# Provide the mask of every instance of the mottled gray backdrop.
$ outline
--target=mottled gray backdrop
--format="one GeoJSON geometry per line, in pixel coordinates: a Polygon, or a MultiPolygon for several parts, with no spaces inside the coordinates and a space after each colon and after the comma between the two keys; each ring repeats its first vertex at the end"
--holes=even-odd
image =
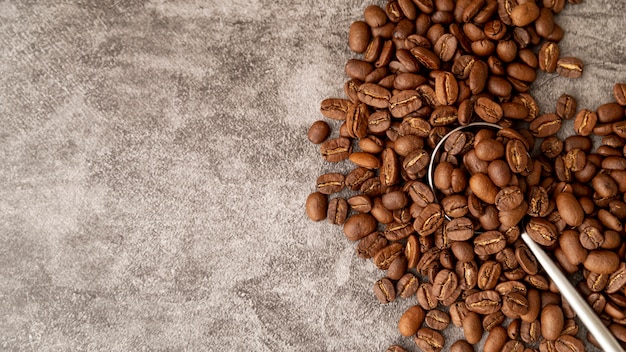
{"type": "MultiPolygon", "coordinates": [[[[302,208],[318,174],[333,170],[348,170],[349,164],[329,165],[318,156],[318,149],[305,138],[307,127],[320,117],[319,102],[326,97],[343,96],[343,64],[352,56],[347,47],[347,28],[372,1],[242,0],[172,1],[88,0],[0,1],[0,350],[17,351],[382,351],[393,342],[414,348],[411,341],[400,337],[394,325],[411,300],[382,307],[373,298],[370,287],[381,274],[371,263],[354,256],[354,244],[344,238],[339,227],[308,221],[302,208]]],[[[544,112],[553,111],[555,98],[565,91],[578,97],[580,105],[592,109],[611,100],[610,89],[615,81],[626,81],[625,45],[626,2],[622,0],[585,0],[581,6],[569,6],[557,19],[567,33],[561,45],[562,54],[581,57],[587,66],[583,79],[574,80],[541,75],[533,88],[544,112]]]]}

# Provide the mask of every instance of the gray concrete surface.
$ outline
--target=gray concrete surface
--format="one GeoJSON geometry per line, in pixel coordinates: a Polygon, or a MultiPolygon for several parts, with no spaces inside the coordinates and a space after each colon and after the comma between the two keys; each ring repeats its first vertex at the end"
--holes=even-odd
{"type": "MultiPolygon", "coordinates": [[[[0,1],[0,351],[382,351],[393,342],[415,349],[410,340],[399,337],[394,324],[411,301],[398,302],[382,308],[373,298],[370,285],[381,275],[370,262],[357,258],[338,227],[307,221],[302,206],[319,173],[334,170],[348,170],[349,164],[331,165],[324,163],[304,136],[309,125],[320,117],[319,102],[326,97],[342,96],[343,64],[352,56],[346,45],[347,28],[372,1],[234,0],[127,1],[101,0],[0,1]]],[[[567,32],[561,46],[563,54],[582,57],[587,69],[580,81],[541,75],[535,86],[535,95],[546,112],[554,109],[555,98],[565,91],[576,96],[581,106],[592,108],[610,100],[612,83],[626,80],[625,43],[626,1],[586,0],[580,6],[570,6],[557,19],[567,32]]],[[[450,342],[460,331],[449,330],[450,342]]]]}

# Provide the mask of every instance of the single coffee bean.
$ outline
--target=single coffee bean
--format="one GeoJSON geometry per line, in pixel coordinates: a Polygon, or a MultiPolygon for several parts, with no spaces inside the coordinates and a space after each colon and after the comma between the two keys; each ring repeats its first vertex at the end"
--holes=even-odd
{"type": "Polygon", "coordinates": [[[432,284],[428,283],[422,283],[418,289],[416,295],[418,302],[423,309],[427,310],[431,310],[437,307],[438,303],[437,299],[436,299],[432,293],[432,284]]]}
{"type": "Polygon", "coordinates": [[[477,115],[482,119],[487,122],[494,123],[498,122],[503,116],[504,113],[502,108],[499,104],[492,100],[488,98],[484,97],[479,97],[476,101],[474,105],[474,109],[477,115]]]}
{"type": "Polygon", "coordinates": [[[388,17],[383,9],[376,5],[371,5],[366,7],[364,11],[364,17],[365,21],[370,27],[375,28],[381,27],[387,23],[388,17]]]}
{"type": "Polygon", "coordinates": [[[365,237],[360,240],[356,250],[358,256],[365,259],[372,258],[377,252],[383,248],[388,244],[388,240],[383,236],[381,232],[377,231],[371,233],[365,237]]]}
{"type": "Polygon", "coordinates": [[[349,157],[350,161],[351,161],[358,166],[367,168],[368,169],[376,169],[380,168],[380,160],[374,155],[367,153],[361,152],[350,153],[349,157]]]}
{"type": "Polygon", "coordinates": [[[551,158],[555,158],[560,155],[563,150],[564,144],[562,140],[555,136],[549,136],[542,141],[540,148],[542,152],[546,157],[551,158]]]}
{"type": "Polygon", "coordinates": [[[378,279],[374,285],[374,293],[376,297],[380,303],[385,304],[389,303],[395,300],[396,296],[395,293],[395,289],[393,284],[388,278],[378,279]]]}
{"type": "Polygon", "coordinates": [[[370,63],[366,61],[357,59],[349,59],[345,66],[345,73],[351,78],[360,80],[365,81],[367,76],[374,70],[374,66],[370,63]]]}
{"type": "Polygon", "coordinates": [[[582,265],[588,270],[595,273],[602,274],[611,274],[618,270],[620,264],[619,257],[616,253],[608,250],[601,250],[599,249],[590,251],[582,265]]]}
{"type": "Polygon", "coordinates": [[[425,169],[429,162],[430,157],[428,152],[423,149],[417,149],[409,154],[404,158],[402,166],[406,172],[412,174],[416,174],[425,169]]]}
{"type": "Polygon", "coordinates": [[[374,231],[378,225],[375,218],[368,214],[355,214],[348,219],[345,223],[343,229],[344,233],[348,239],[353,241],[358,240],[366,236],[374,231]]]}
{"type": "Polygon", "coordinates": [[[349,34],[349,46],[351,50],[357,53],[363,53],[366,49],[371,37],[371,33],[370,28],[366,22],[360,21],[354,21],[350,27],[349,34]]]}
{"type": "Polygon", "coordinates": [[[559,58],[556,69],[557,73],[562,76],[568,78],[579,78],[582,76],[584,64],[580,59],[572,57],[565,57],[563,58],[559,58]]]}
{"type": "Polygon", "coordinates": [[[418,46],[410,50],[410,51],[415,57],[418,61],[421,64],[428,69],[433,70],[439,70],[441,63],[440,58],[432,51],[427,48],[418,46]]]}
{"type": "Polygon", "coordinates": [[[486,161],[491,161],[502,158],[505,153],[505,149],[503,144],[497,140],[491,139],[486,139],[481,141],[475,145],[475,149],[476,155],[479,159],[486,161]]]}
{"type": "Polygon", "coordinates": [[[518,186],[509,186],[507,187],[503,187],[496,195],[495,200],[495,204],[498,210],[503,211],[511,210],[517,207],[523,202],[524,196],[521,190],[518,186]]]}
{"type": "Polygon", "coordinates": [[[330,98],[322,101],[321,104],[320,111],[325,117],[336,120],[346,120],[346,115],[349,109],[353,104],[349,100],[343,99],[330,98]]]}
{"type": "Polygon", "coordinates": [[[477,313],[470,311],[463,320],[463,328],[465,339],[471,344],[477,344],[480,340],[482,336],[483,332],[482,324],[479,316],[477,313]]]}
{"type": "Polygon", "coordinates": [[[501,309],[501,297],[496,291],[490,290],[488,291],[481,291],[471,294],[465,298],[465,303],[468,310],[480,314],[484,314],[484,315],[493,313],[501,309]]]}
{"type": "Polygon", "coordinates": [[[535,320],[531,322],[522,321],[520,325],[520,337],[525,343],[532,344],[538,341],[541,337],[541,324],[539,320],[535,320]]]}
{"type": "Polygon", "coordinates": [[[595,112],[584,109],[577,113],[574,122],[574,129],[577,134],[583,136],[588,136],[593,130],[597,122],[598,118],[595,112]]]}
{"type": "Polygon", "coordinates": [[[468,240],[473,237],[474,233],[474,228],[472,222],[469,218],[464,217],[460,217],[452,220],[445,225],[445,232],[450,240],[455,241],[464,241],[468,240]]]}
{"type": "Polygon", "coordinates": [[[626,283],[626,263],[622,262],[614,273],[611,274],[608,280],[606,290],[607,293],[614,293],[618,291],[623,288],[626,283]]]}
{"type": "Polygon", "coordinates": [[[387,348],[386,352],[408,352],[404,348],[398,345],[392,345],[387,348]]]}
{"type": "Polygon", "coordinates": [[[414,338],[415,342],[420,349],[425,352],[438,352],[442,350],[445,343],[444,337],[438,332],[434,330],[427,328],[420,328],[417,332],[414,338]]]}
{"type": "Polygon", "coordinates": [[[509,141],[506,145],[506,156],[507,162],[509,166],[514,173],[520,173],[525,171],[529,164],[529,159],[528,152],[522,141],[515,139],[509,141]]]}
{"type": "Polygon", "coordinates": [[[541,245],[545,246],[549,246],[553,245],[556,241],[557,235],[556,227],[551,223],[543,218],[532,217],[526,226],[526,230],[529,236],[536,242],[541,245]]]}
{"type": "Polygon", "coordinates": [[[320,151],[325,160],[332,162],[338,162],[346,159],[349,157],[351,150],[351,143],[349,139],[342,137],[329,140],[321,144],[320,151]]]}
{"type": "MultiPolygon", "coordinates": [[[[539,68],[543,71],[550,73],[556,72],[557,67],[557,63],[560,55],[560,49],[557,43],[548,41],[543,44],[539,50],[538,56],[539,68]]],[[[564,117],[559,115],[562,119],[564,117]]],[[[558,108],[556,113],[558,114],[558,108]]]]}
{"type": "Polygon", "coordinates": [[[438,39],[434,45],[434,51],[439,57],[441,61],[446,62],[451,61],[457,49],[458,44],[458,40],[456,38],[453,34],[444,34],[438,39]]]}
{"type": "MultiPolygon", "coordinates": [[[[443,207],[444,213],[450,217],[454,218],[458,218],[466,216],[468,212],[467,197],[457,194],[448,196],[441,200],[441,206],[443,207]]],[[[465,189],[464,185],[463,187],[458,187],[461,189],[465,189]]]]}
{"type": "Polygon", "coordinates": [[[499,311],[485,316],[482,321],[483,329],[486,331],[490,331],[495,328],[500,326],[501,328],[501,325],[504,321],[506,317],[504,316],[502,312],[499,311]]]}
{"type": "MultiPolygon", "coordinates": [[[[579,228],[580,233],[579,240],[583,248],[590,250],[598,249],[604,242],[604,237],[601,231],[599,224],[591,222],[590,220],[585,220],[579,228]]],[[[586,258],[586,253],[584,257],[586,258]]]]}
{"type": "Polygon", "coordinates": [[[348,204],[344,198],[334,198],[329,202],[327,214],[327,218],[329,223],[337,225],[341,225],[344,224],[347,218],[349,207],[348,209],[348,204]]]}
{"type": "Polygon", "coordinates": [[[557,101],[556,113],[560,118],[565,119],[570,119],[574,117],[576,113],[577,107],[577,102],[575,98],[566,94],[562,94],[557,101]]]}
{"type": "Polygon", "coordinates": [[[473,352],[474,350],[473,346],[466,341],[464,340],[458,340],[450,346],[450,352],[473,352]]]}
{"type": "Polygon", "coordinates": [[[585,347],[583,342],[575,337],[568,335],[561,335],[555,340],[554,344],[556,352],[581,352],[585,351],[585,347]]]}
{"type": "Polygon", "coordinates": [[[316,221],[320,221],[325,219],[327,214],[328,202],[327,196],[319,192],[315,192],[310,194],[307,198],[305,207],[307,215],[311,220],[316,221]]]}
{"type": "Polygon", "coordinates": [[[404,336],[412,336],[417,332],[421,325],[424,321],[425,317],[425,312],[421,307],[416,305],[411,307],[405,311],[399,320],[398,325],[399,332],[404,336]]]}
{"type": "Polygon", "coordinates": [[[559,337],[564,326],[564,316],[562,311],[560,307],[556,305],[548,305],[543,308],[541,315],[541,333],[543,337],[549,340],[555,340],[559,337]]]}
{"type": "Polygon", "coordinates": [[[610,123],[618,121],[624,118],[624,108],[617,103],[608,103],[599,106],[596,111],[598,117],[598,121],[602,123],[610,123]]]}
{"type": "Polygon", "coordinates": [[[614,97],[616,101],[616,102],[622,106],[626,106],[626,84],[622,83],[617,83],[614,85],[613,92],[614,97]]]}
{"type": "Polygon", "coordinates": [[[322,175],[317,178],[317,188],[318,192],[328,195],[340,192],[344,188],[344,184],[345,176],[341,174],[337,173],[328,173],[322,175]]]}
{"type": "Polygon", "coordinates": [[[319,120],[312,124],[307,133],[307,137],[311,142],[315,144],[319,144],[326,140],[330,133],[330,128],[328,124],[323,121],[319,120]]]}
{"type": "Polygon", "coordinates": [[[487,175],[483,173],[475,173],[470,177],[469,184],[471,192],[483,201],[489,204],[494,204],[497,195],[499,191],[498,189],[487,175]]]}
{"type": "Polygon", "coordinates": [[[534,21],[538,18],[540,14],[540,10],[538,6],[533,2],[527,2],[513,7],[510,13],[510,17],[513,24],[518,27],[524,27],[528,25],[534,21]]]}
{"type": "Polygon", "coordinates": [[[458,279],[455,273],[449,270],[445,269],[440,271],[437,274],[433,283],[432,293],[437,300],[443,300],[449,297],[456,289],[458,285],[458,279]]]}
{"type": "Polygon", "coordinates": [[[415,220],[413,224],[414,228],[420,236],[426,236],[433,233],[443,224],[444,216],[443,210],[439,204],[435,203],[429,203],[423,210],[415,220]]]}
{"type": "Polygon", "coordinates": [[[529,127],[531,131],[535,137],[544,138],[556,134],[560,129],[562,124],[562,120],[555,114],[544,114],[532,121],[529,127]]]}
{"type": "Polygon", "coordinates": [[[501,326],[497,326],[490,330],[488,335],[485,341],[484,348],[484,352],[500,352],[507,341],[507,333],[505,328],[501,326]]]}
{"type": "Polygon", "coordinates": [[[437,309],[429,311],[426,315],[425,320],[426,325],[432,329],[437,330],[444,330],[450,323],[450,316],[445,312],[437,309]]]}
{"type": "Polygon", "coordinates": [[[515,257],[519,265],[524,271],[530,275],[534,275],[538,273],[539,269],[539,265],[535,257],[526,245],[521,244],[516,246],[515,253],[515,257]]]}
{"type": "Polygon", "coordinates": [[[556,205],[562,219],[570,226],[580,226],[584,219],[584,212],[580,204],[574,195],[574,194],[567,192],[561,192],[556,198],[556,205]]]}
{"type": "Polygon", "coordinates": [[[502,268],[501,264],[495,261],[488,260],[484,262],[480,267],[478,274],[478,279],[477,284],[479,288],[483,290],[487,290],[494,289],[497,284],[499,279],[502,272],[502,268]]]}
{"type": "Polygon", "coordinates": [[[435,89],[436,95],[438,102],[442,105],[451,105],[455,103],[458,97],[458,84],[453,74],[449,72],[444,71],[438,75],[435,79],[435,89]]]}

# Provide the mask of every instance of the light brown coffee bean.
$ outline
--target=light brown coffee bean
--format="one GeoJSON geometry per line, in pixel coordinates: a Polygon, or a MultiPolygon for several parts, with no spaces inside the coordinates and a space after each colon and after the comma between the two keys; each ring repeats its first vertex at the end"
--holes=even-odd
{"type": "Polygon", "coordinates": [[[567,335],[560,335],[554,343],[555,348],[556,352],[581,352],[585,351],[585,347],[582,341],[573,336],[567,335]]]}
{"type": "Polygon", "coordinates": [[[349,157],[351,150],[351,143],[349,139],[344,137],[340,137],[334,139],[328,140],[320,145],[320,151],[325,160],[332,162],[338,162],[346,159],[349,157]]]}
{"type": "Polygon", "coordinates": [[[613,94],[615,99],[617,103],[623,106],[626,106],[626,84],[622,83],[616,83],[614,86],[613,90],[613,94]]]}
{"type": "Polygon", "coordinates": [[[611,274],[615,272],[619,267],[620,263],[619,256],[614,252],[607,250],[603,250],[599,249],[597,250],[593,250],[589,252],[583,264],[586,269],[592,272],[600,274],[611,274]]]}
{"type": "Polygon", "coordinates": [[[327,219],[330,224],[341,225],[346,221],[349,209],[348,204],[344,198],[334,198],[329,202],[327,214],[327,219]]]}
{"type": "Polygon", "coordinates": [[[555,305],[548,305],[543,308],[541,315],[541,333],[543,337],[549,340],[555,340],[559,337],[564,326],[564,321],[565,321],[563,313],[560,307],[555,305]]]}
{"type": "Polygon", "coordinates": [[[307,198],[306,203],[306,211],[307,215],[311,220],[316,221],[320,221],[325,219],[327,214],[328,202],[327,196],[319,192],[315,192],[310,194],[307,198]]]}
{"type": "Polygon", "coordinates": [[[474,194],[483,201],[489,204],[495,204],[495,200],[497,195],[499,191],[498,189],[487,175],[483,173],[475,173],[470,177],[469,184],[470,189],[472,192],[474,194]]]}
{"type": "Polygon", "coordinates": [[[438,102],[442,105],[451,105],[455,103],[458,97],[458,84],[453,74],[445,71],[437,75],[435,79],[435,89],[436,95],[438,102]]]}
{"type": "Polygon", "coordinates": [[[395,300],[396,297],[395,290],[393,283],[387,278],[383,278],[375,282],[374,287],[374,292],[375,296],[379,301],[380,303],[385,304],[389,303],[395,300]]]}
{"type": "Polygon", "coordinates": [[[580,59],[572,57],[564,57],[558,59],[556,70],[558,74],[564,77],[569,78],[579,78],[582,76],[584,67],[583,63],[580,59]]]}
{"type": "Polygon", "coordinates": [[[549,246],[553,245],[556,241],[557,237],[557,233],[556,228],[553,224],[542,218],[532,217],[526,226],[526,230],[529,236],[536,242],[541,245],[545,246],[549,246]]]}
{"type": "MultiPolygon", "coordinates": [[[[539,68],[543,71],[551,73],[555,72],[557,67],[557,63],[560,55],[560,49],[557,43],[548,41],[543,44],[539,50],[538,56],[539,68]]],[[[564,118],[563,115],[559,117],[564,118]]],[[[557,112],[558,115],[558,109],[557,112]]]]}
{"type": "Polygon", "coordinates": [[[498,122],[502,118],[504,113],[502,108],[499,104],[492,100],[488,98],[484,97],[479,97],[476,101],[474,105],[474,110],[478,116],[482,119],[487,122],[494,123],[498,122]]]}
{"type": "Polygon", "coordinates": [[[432,329],[437,330],[444,330],[450,323],[450,316],[445,312],[437,309],[429,311],[426,315],[425,320],[426,325],[432,329]]]}
{"type": "Polygon", "coordinates": [[[556,205],[562,219],[570,226],[578,226],[582,224],[585,215],[583,210],[575,195],[571,193],[567,192],[561,192],[556,198],[556,205]]]}
{"type": "Polygon", "coordinates": [[[398,325],[398,329],[401,335],[406,336],[412,336],[417,332],[421,325],[424,321],[425,317],[425,312],[421,307],[416,305],[411,307],[405,311],[399,320],[398,325]]]}
{"type": "Polygon", "coordinates": [[[465,338],[469,344],[477,344],[481,340],[483,332],[482,324],[480,318],[478,314],[472,311],[469,311],[463,320],[463,329],[465,338]]]}
{"type": "Polygon", "coordinates": [[[375,231],[360,240],[356,250],[358,256],[365,259],[371,258],[381,249],[385,247],[388,243],[387,239],[383,236],[381,232],[375,231]]]}
{"type": "Polygon", "coordinates": [[[534,21],[538,18],[540,14],[540,10],[538,6],[533,2],[527,2],[513,7],[510,13],[510,17],[513,24],[518,27],[524,27],[528,25],[534,21]]]}
{"type": "Polygon", "coordinates": [[[562,124],[562,120],[555,114],[550,113],[542,115],[531,122],[529,128],[535,137],[544,138],[556,134],[560,129],[562,124]]]}
{"type": "Polygon", "coordinates": [[[596,113],[587,109],[583,109],[577,113],[574,122],[574,129],[577,134],[583,136],[588,136],[593,130],[597,122],[598,118],[596,113]]]}
{"type": "Polygon", "coordinates": [[[491,255],[496,253],[502,250],[506,247],[506,239],[503,234],[499,231],[487,231],[475,237],[474,242],[474,250],[477,255],[491,255]]]}
{"type": "Polygon", "coordinates": [[[457,341],[453,343],[450,347],[450,352],[473,352],[474,350],[473,346],[466,341],[464,340],[457,340],[457,341]]]}
{"type": "Polygon", "coordinates": [[[501,297],[496,291],[490,290],[488,291],[481,291],[468,295],[465,300],[465,304],[468,310],[480,314],[490,314],[495,312],[501,309],[501,297]]]}
{"type": "Polygon", "coordinates": [[[506,156],[507,162],[511,170],[515,173],[521,173],[525,171],[529,164],[529,160],[528,151],[525,146],[520,140],[515,139],[509,141],[506,145],[506,156]]]}
{"type": "Polygon", "coordinates": [[[420,349],[425,352],[438,352],[442,350],[444,346],[445,342],[444,337],[438,332],[434,330],[427,328],[420,328],[417,332],[414,338],[415,342],[420,349]]]}

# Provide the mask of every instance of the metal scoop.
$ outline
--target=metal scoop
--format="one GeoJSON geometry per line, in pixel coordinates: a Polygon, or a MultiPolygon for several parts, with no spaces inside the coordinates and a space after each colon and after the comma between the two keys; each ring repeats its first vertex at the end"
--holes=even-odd
{"type": "MultiPolygon", "coordinates": [[[[602,322],[598,316],[574,287],[553,261],[539,245],[532,240],[526,232],[523,227],[521,237],[562,294],[604,351],[624,351],[619,342],[602,322]]],[[[436,192],[433,178],[436,161],[440,150],[451,134],[457,131],[478,128],[491,128],[497,130],[503,128],[499,125],[483,122],[476,122],[468,125],[459,127],[446,134],[438,143],[434,148],[428,168],[428,179],[429,185],[436,198],[436,192]]]]}

